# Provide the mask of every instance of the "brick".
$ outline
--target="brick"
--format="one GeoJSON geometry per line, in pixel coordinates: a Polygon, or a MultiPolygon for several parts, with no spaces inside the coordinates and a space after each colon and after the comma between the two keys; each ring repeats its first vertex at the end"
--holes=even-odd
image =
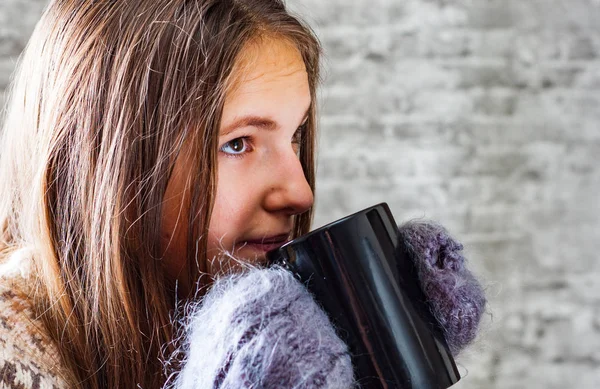
{"type": "Polygon", "coordinates": [[[332,156],[348,156],[348,150],[359,150],[363,152],[374,147],[380,144],[385,135],[384,130],[378,122],[365,120],[359,116],[353,117],[349,116],[337,117],[327,117],[322,119],[321,134],[322,135],[318,143],[320,152],[323,157],[332,156]],[[368,145],[368,149],[364,146],[368,145]]]}
{"type": "Polygon", "coordinates": [[[539,85],[533,85],[531,86],[546,88],[568,88],[573,86],[586,70],[586,66],[577,65],[553,66],[552,65],[542,66],[539,69],[539,85]]]}
{"type": "Polygon", "coordinates": [[[510,28],[516,25],[520,17],[521,13],[514,2],[509,0],[500,1],[496,0],[492,0],[490,1],[469,3],[469,6],[465,8],[467,10],[468,18],[467,24],[471,27],[476,28],[496,29],[499,28],[510,28]]]}
{"type": "Polygon", "coordinates": [[[5,30],[0,30],[0,58],[12,57],[15,58],[20,55],[25,46],[24,40],[19,33],[13,30],[9,31],[5,30]]]}
{"type": "Polygon", "coordinates": [[[485,346],[481,346],[476,342],[464,351],[455,358],[460,375],[464,377],[451,388],[455,389],[478,388],[491,388],[493,367],[496,362],[496,353],[482,352],[485,346]],[[470,366],[477,366],[477,369],[467,368],[470,366]]]}
{"type": "Polygon", "coordinates": [[[579,36],[569,42],[569,46],[567,54],[567,59],[572,60],[592,60],[598,58],[598,53],[600,50],[596,36],[579,36]]]}
{"type": "Polygon", "coordinates": [[[19,34],[23,40],[27,40],[32,31],[34,26],[40,18],[43,9],[47,4],[49,0],[31,0],[27,1],[21,0],[3,0],[0,6],[0,28],[10,30],[14,29],[20,32],[19,34]]]}
{"type": "Polygon", "coordinates": [[[526,2],[515,0],[492,0],[484,2],[476,1],[466,1],[464,6],[468,16],[467,25],[476,28],[488,29],[505,28],[517,28],[527,30],[550,28],[557,30],[567,30],[575,28],[584,28],[593,29],[600,21],[600,12],[597,7],[590,5],[589,0],[575,0],[568,2],[560,0],[530,0],[526,2]]]}
{"type": "Polygon", "coordinates": [[[600,95],[596,93],[566,90],[562,91],[539,93],[522,93],[517,97],[514,110],[516,115],[522,116],[531,115],[537,115],[541,116],[548,115],[558,120],[563,120],[570,118],[581,120],[592,119],[596,119],[598,115],[596,108],[600,102],[600,95]]]}
{"type": "Polygon", "coordinates": [[[463,116],[473,111],[474,107],[473,99],[471,95],[462,91],[443,91],[430,89],[416,92],[410,98],[413,111],[423,116],[431,118],[443,118],[447,120],[455,119],[463,116]]]}
{"type": "Polygon", "coordinates": [[[515,45],[515,41],[519,33],[511,29],[497,29],[493,30],[465,30],[469,37],[469,42],[466,50],[469,56],[477,58],[503,58],[510,59],[513,55],[515,45]]]}
{"type": "Polygon", "coordinates": [[[386,11],[389,16],[389,20],[393,22],[401,20],[399,28],[408,31],[419,31],[425,29],[443,28],[464,26],[467,21],[467,16],[466,11],[462,5],[448,4],[444,4],[426,1],[419,1],[401,2],[391,0],[387,6],[386,11]]]}
{"type": "MultiPolygon", "coordinates": [[[[539,346],[540,338],[549,334],[543,330],[548,327],[554,324],[563,325],[569,325],[576,314],[582,307],[574,301],[574,297],[569,284],[565,286],[561,285],[558,281],[550,287],[536,285],[535,274],[526,269],[525,277],[521,280],[528,283],[525,288],[522,288],[519,301],[515,301],[513,308],[515,312],[519,312],[530,320],[534,320],[537,334],[537,338],[532,339],[531,335],[525,345],[531,349],[540,352],[539,346]]],[[[547,278],[548,274],[552,275],[560,273],[542,272],[537,269],[538,273],[537,278],[547,278]]],[[[535,267],[528,264],[528,268],[535,269],[535,267]]],[[[564,283],[564,276],[562,280],[564,283]]]]}
{"type": "Polygon", "coordinates": [[[320,175],[327,177],[336,177],[336,179],[347,180],[354,180],[363,179],[366,175],[366,162],[363,157],[347,159],[343,159],[339,158],[320,159],[319,165],[320,175]]]}
{"type": "MultiPolygon", "coordinates": [[[[593,210],[593,204],[578,203],[576,204],[554,199],[554,203],[550,205],[542,207],[532,207],[528,213],[529,222],[531,226],[543,225],[541,226],[550,225],[560,220],[560,224],[568,228],[572,226],[585,225],[592,225],[600,223],[600,215],[593,210]]],[[[557,185],[570,185],[563,180],[557,185]]],[[[556,190],[552,186],[544,189],[549,191],[556,190]]],[[[582,190],[580,187],[578,190],[582,190]]]]}
{"type": "Polygon", "coordinates": [[[522,375],[515,377],[510,377],[504,376],[497,383],[497,388],[504,388],[511,389],[522,388],[523,382],[529,381],[538,383],[541,387],[549,389],[558,389],[572,386],[582,389],[590,389],[597,388],[599,381],[596,374],[592,374],[589,367],[575,363],[558,364],[552,363],[538,364],[522,375]]]}
{"type": "Polygon", "coordinates": [[[549,26],[540,30],[524,31],[519,33],[515,38],[515,46],[513,49],[515,58],[529,64],[538,63],[542,61],[576,61],[583,60],[587,61],[597,59],[599,50],[597,35],[592,32],[580,31],[578,28],[576,31],[559,29],[549,26]]]}
{"type": "Polygon", "coordinates": [[[590,64],[590,65],[582,69],[578,76],[574,81],[572,87],[578,89],[597,91],[600,87],[600,66],[597,64],[590,64]]]}
{"type": "Polygon", "coordinates": [[[600,94],[596,93],[582,92],[570,93],[559,92],[555,93],[548,93],[541,96],[541,100],[546,108],[550,107],[561,116],[567,116],[580,119],[580,120],[591,119],[596,120],[600,117],[600,113],[597,109],[600,105],[600,94]]]}
{"type": "Polygon", "coordinates": [[[416,162],[416,175],[423,177],[430,177],[453,178],[460,174],[464,167],[472,156],[471,151],[456,147],[447,147],[441,149],[433,148],[417,148],[411,149],[408,153],[416,162]]]}
{"type": "Polygon", "coordinates": [[[522,150],[508,149],[499,149],[492,147],[488,148],[478,148],[475,152],[472,158],[469,159],[468,163],[462,166],[460,173],[467,175],[490,175],[500,177],[506,177],[514,173],[517,169],[521,169],[528,161],[528,156],[522,150]]]}
{"type": "Polygon", "coordinates": [[[543,30],[521,31],[516,35],[511,53],[515,59],[528,65],[532,65],[541,61],[550,60],[559,60],[566,56],[567,47],[564,36],[568,33],[563,31],[559,31],[552,29],[545,29],[543,30]]]}
{"type": "Polygon", "coordinates": [[[0,58],[0,91],[4,91],[8,86],[13,75],[14,70],[15,66],[15,59],[9,57],[0,58]]]}
{"type": "Polygon", "coordinates": [[[538,4],[537,8],[539,12],[541,20],[546,27],[561,30],[575,30],[579,29],[594,30],[600,24],[600,9],[597,4],[591,3],[596,0],[575,0],[567,2],[559,0],[554,0],[552,8],[543,0],[536,0],[538,4]]]}
{"type": "Polygon", "coordinates": [[[430,89],[451,89],[459,86],[461,81],[459,72],[455,68],[442,66],[428,61],[420,60],[407,60],[394,63],[389,70],[389,73],[385,72],[378,74],[378,78],[381,84],[386,85],[408,91],[430,89]]]}
{"type": "Polygon", "coordinates": [[[597,253],[600,248],[600,243],[594,238],[600,231],[597,224],[580,224],[568,226],[563,226],[559,220],[552,227],[540,226],[535,226],[537,232],[532,236],[536,250],[535,255],[538,264],[541,270],[552,271],[557,271],[577,273],[593,271],[600,272],[600,265],[597,260],[597,253]]]}
{"type": "MultiPolygon", "coordinates": [[[[412,58],[419,57],[422,52],[422,45],[419,34],[413,31],[395,30],[387,33],[390,37],[390,56],[399,55],[403,58],[412,58]]],[[[373,35],[371,39],[377,39],[379,35],[373,35]]]]}
{"type": "Polygon", "coordinates": [[[474,115],[443,124],[451,134],[449,137],[453,143],[465,146],[488,146],[497,145],[501,147],[522,145],[524,138],[530,143],[543,142],[595,142],[600,140],[600,132],[593,121],[576,118],[568,118],[568,127],[559,119],[549,116],[545,110],[540,110],[537,115],[534,104],[525,114],[514,115],[510,118],[490,117],[474,115]]]}
{"type": "Polygon", "coordinates": [[[337,27],[341,25],[366,26],[389,22],[389,13],[385,11],[390,0],[375,0],[358,5],[349,3],[342,0],[333,0],[326,3],[314,0],[301,2],[297,0],[287,2],[290,6],[290,8],[301,15],[308,15],[311,20],[318,25],[325,28],[337,27]]]}
{"type": "Polygon", "coordinates": [[[500,87],[504,87],[513,88],[515,85],[512,69],[504,64],[488,64],[468,63],[467,62],[460,64],[455,64],[451,63],[441,65],[444,70],[458,74],[459,81],[457,86],[460,88],[476,88],[481,87],[485,88],[500,87]]]}
{"type": "MultiPolygon", "coordinates": [[[[600,381],[596,371],[592,371],[595,366],[588,366],[585,364],[574,362],[566,362],[562,363],[552,362],[541,362],[536,359],[522,350],[512,348],[505,351],[509,352],[509,356],[502,358],[494,388],[518,389],[523,387],[523,382],[530,382],[535,383],[535,387],[551,389],[559,389],[569,387],[575,387],[583,389],[590,389],[597,388],[600,381]]],[[[567,332],[560,336],[566,337],[567,332]]]]}
{"type": "Polygon", "coordinates": [[[523,298],[523,278],[528,267],[534,267],[523,259],[532,258],[532,249],[531,242],[528,237],[505,234],[464,234],[462,240],[465,246],[465,251],[470,259],[470,265],[477,261],[479,274],[483,275],[482,279],[487,280],[485,284],[489,286],[488,294],[495,299],[494,311],[512,309],[520,309],[519,304],[514,308],[515,298],[523,298]]]}
{"type": "MultiPolygon", "coordinates": [[[[330,179],[355,180],[359,179],[372,183],[379,182],[383,185],[391,186],[394,182],[389,179],[395,175],[408,177],[415,175],[416,168],[414,158],[408,153],[404,153],[400,147],[388,147],[384,144],[377,148],[377,157],[373,157],[362,152],[348,154],[347,151],[344,156],[332,154],[319,158],[319,173],[324,177],[330,179]]],[[[348,146],[346,150],[352,149],[348,146]]]]}
{"type": "Polygon", "coordinates": [[[374,184],[365,182],[357,188],[353,187],[351,191],[346,193],[353,194],[347,202],[364,206],[380,201],[387,201],[393,209],[410,209],[414,211],[424,210],[441,206],[445,201],[445,197],[439,186],[433,185],[423,182],[405,178],[398,187],[400,190],[390,187],[388,183],[378,183],[374,184]]]}
{"type": "Polygon", "coordinates": [[[408,93],[404,93],[400,90],[388,88],[379,88],[376,92],[369,94],[362,93],[362,91],[353,87],[342,88],[341,86],[324,91],[321,101],[322,107],[321,113],[324,115],[345,115],[359,115],[365,117],[377,117],[381,115],[392,114],[408,113],[414,109],[413,104],[408,93]]]}
{"type": "Polygon", "coordinates": [[[336,69],[336,71],[327,72],[324,76],[325,81],[328,88],[339,87],[344,88],[351,87],[364,89],[371,85],[377,85],[379,74],[377,74],[377,68],[379,67],[371,62],[356,60],[344,63],[331,61],[330,67],[336,69]],[[362,78],[358,76],[362,74],[362,78]]]}
{"type": "Polygon", "coordinates": [[[344,21],[352,19],[352,8],[333,1],[328,4],[316,1],[302,2],[295,0],[287,2],[288,7],[291,11],[301,15],[304,19],[309,19],[316,25],[320,27],[324,27],[331,24],[335,25],[339,25],[344,21]]]}
{"type": "Polygon", "coordinates": [[[474,89],[471,93],[474,104],[472,111],[476,115],[496,116],[506,117],[515,115],[515,108],[517,100],[517,94],[514,90],[506,89],[474,89]]]}
{"type": "Polygon", "coordinates": [[[406,197],[401,199],[387,186],[364,183],[358,186],[352,185],[352,183],[347,181],[343,182],[332,180],[321,179],[317,191],[317,209],[320,211],[318,220],[324,220],[333,221],[333,220],[380,202],[386,202],[390,203],[394,200],[410,202],[414,204],[414,200],[406,197]],[[327,196],[319,196],[319,193],[327,193],[327,196]]]}
{"type": "Polygon", "coordinates": [[[540,356],[542,360],[563,363],[571,361],[594,365],[600,368],[600,358],[596,359],[597,357],[596,351],[600,348],[600,338],[597,331],[593,328],[594,312],[590,307],[579,307],[579,309],[574,311],[568,320],[552,321],[547,322],[541,330],[542,334],[539,340],[538,346],[540,350],[540,356]],[[570,336],[560,336],[568,331],[570,336]]]}
{"type": "Polygon", "coordinates": [[[580,144],[571,144],[566,151],[563,161],[564,170],[566,174],[571,175],[582,176],[599,177],[596,160],[595,160],[600,154],[600,142],[587,142],[580,144]]]}
{"type": "Polygon", "coordinates": [[[468,213],[468,226],[469,230],[479,233],[515,233],[517,234],[526,232],[528,228],[527,223],[527,217],[522,211],[520,207],[514,207],[498,206],[492,207],[488,206],[486,207],[471,207],[468,213]]]}
{"type": "Polygon", "coordinates": [[[343,59],[356,55],[363,51],[367,40],[367,36],[358,32],[355,28],[349,28],[347,29],[338,29],[329,31],[319,37],[323,46],[326,56],[330,58],[343,59]]]}
{"type": "Polygon", "coordinates": [[[320,36],[326,56],[336,61],[346,61],[350,58],[354,58],[359,57],[376,62],[385,60],[394,52],[402,51],[405,56],[415,56],[418,52],[418,41],[414,34],[401,31],[391,30],[388,28],[380,26],[371,26],[359,29],[353,26],[345,28],[328,29],[325,33],[320,36]]]}
{"type": "Polygon", "coordinates": [[[514,115],[518,98],[517,93],[509,89],[494,88],[488,89],[476,88],[465,91],[461,90],[438,90],[432,89],[420,91],[407,95],[397,91],[392,91],[388,96],[390,101],[403,96],[405,100],[401,106],[407,108],[402,110],[396,108],[397,103],[393,112],[398,113],[417,114],[421,117],[426,117],[430,120],[438,120],[445,123],[449,123],[460,120],[473,114],[480,115],[505,117],[514,115]]]}
{"type": "MultiPolygon", "coordinates": [[[[430,208],[426,210],[419,210],[402,209],[398,210],[397,219],[398,222],[404,222],[415,219],[420,220],[432,220],[444,226],[454,238],[460,241],[469,233],[466,229],[468,214],[468,210],[464,207],[439,207],[437,208],[430,208]]],[[[480,258],[474,258],[473,268],[470,269],[476,272],[480,270],[477,265],[477,260],[480,258]]]]}
{"type": "Polygon", "coordinates": [[[503,343],[507,344],[507,345],[525,350],[538,351],[540,335],[543,330],[543,323],[538,318],[531,315],[520,312],[509,314],[501,320],[501,324],[507,330],[500,334],[503,338],[503,343]]]}
{"type": "Polygon", "coordinates": [[[472,229],[470,224],[471,212],[471,208],[476,207],[489,206],[493,204],[511,206],[505,203],[500,204],[495,200],[494,193],[496,193],[494,179],[487,177],[477,177],[479,178],[461,176],[457,176],[447,180],[445,188],[448,195],[448,203],[457,204],[462,202],[465,208],[464,229],[469,232],[477,232],[472,229]]]}
{"type": "Polygon", "coordinates": [[[423,147],[444,146],[452,143],[453,133],[451,126],[441,120],[426,118],[417,118],[409,116],[405,117],[395,117],[391,116],[387,119],[381,118],[388,126],[390,135],[399,142],[417,147],[423,147]]]}
{"type": "Polygon", "coordinates": [[[456,30],[434,29],[421,33],[419,36],[419,47],[420,45],[419,55],[423,57],[463,57],[471,54],[471,37],[463,30],[456,30]]]}

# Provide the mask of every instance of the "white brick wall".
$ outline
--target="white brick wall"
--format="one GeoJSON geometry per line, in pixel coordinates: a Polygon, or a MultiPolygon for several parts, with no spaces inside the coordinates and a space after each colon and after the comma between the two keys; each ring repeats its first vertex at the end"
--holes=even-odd
{"type": "Polygon", "coordinates": [[[298,0],[289,2],[314,25],[326,49],[328,74],[323,87],[322,123],[316,222],[317,226],[382,200],[389,203],[399,222],[416,216],[436,219],[448,226],[465,244],[470,264],[488,287],[490,310],[480,340],[459,359],[462,372],[468,372],[457,388],[587,388],[600,388],[600,260],[600,169],[600,1],[559,0],[408,0],[400,1],[298,0]]]}
{"type": "MultiPolygon", "coordinates": [[[[600,198],[600,91],[600,0],[288,0],[288,4],[308,19],[325,45],[327,75],[321,91],[321,134],[316,226],[383,200],[389,203],[399,222],[416,216],[440,220],[465,244],[471,266],[488,287],[491,308],[479,341],[458,360],[464,378],[455,388],[522,389],[600,388],[600,198]]],[[[0,5],[0,91],[6,86],[13,64],[40,13],[45,0],[1,0],[0,5]]]]}

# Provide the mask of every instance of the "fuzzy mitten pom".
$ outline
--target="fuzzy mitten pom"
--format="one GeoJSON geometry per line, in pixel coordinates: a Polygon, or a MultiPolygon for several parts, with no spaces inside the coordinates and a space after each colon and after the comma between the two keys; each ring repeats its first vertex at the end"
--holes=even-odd
{"type": "Polygon", "coordinates": [[[452,238],[443,227],[433,222],[414,221],[399,226],[400,238],[399,250],[404,248],[413,260],[416,266],[421,286],[434,315],[445,333],[445,337],[451,352],[455,356],[475,338],[480,321],[486,305],[486,300],[483,288],[471,272],[466,268],[465,259],[461,253],[463,246],[452,238]]]}
{"type": "Polygon", "coordinates": [[[280,268],[254,269],[242,274],[222,278],[217,281],[188,320],[185,351],[186,359],[173,387],[179,389],[241,389],[248,388],[347,389],[352,387],[353,375],[350,357],[347,347],[338,337],[328,318],[302,284],[289,272],[280,268]]]}

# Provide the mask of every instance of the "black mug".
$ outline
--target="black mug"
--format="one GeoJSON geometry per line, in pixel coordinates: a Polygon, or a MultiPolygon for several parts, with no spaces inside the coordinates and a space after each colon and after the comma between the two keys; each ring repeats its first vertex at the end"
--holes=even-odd
{"type": "Polygon", "coordinates": [[[361,388],[445,389],[457,382],[460,376],[438,323],[431,313],[419,284],[414,264],[398,240],[398,228],[387,205],[382,203],[363,210],[327,225],[291,241],[267,254],[269,265],[278,264],[290,270],[304,283],[327,313],[338,331],[339,336],[349,347],[357,381],[361,388]]]}

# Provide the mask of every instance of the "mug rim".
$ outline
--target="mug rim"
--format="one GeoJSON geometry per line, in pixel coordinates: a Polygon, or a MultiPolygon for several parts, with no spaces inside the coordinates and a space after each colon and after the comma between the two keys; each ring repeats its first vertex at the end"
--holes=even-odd
{"type": "Polygon", "coordinates": [[[294,244],[303,242],[307,239],[316,234],[329,229],[343,222],[360,214],[365,213],[372,210],[376,208],[384,207],[389,209],[389,205],[385,202],[381,202],[363,209],[339,219],[324,225],[297,238],[293,239],[272,251],[277,251],[285,248],[294,244]]]}

